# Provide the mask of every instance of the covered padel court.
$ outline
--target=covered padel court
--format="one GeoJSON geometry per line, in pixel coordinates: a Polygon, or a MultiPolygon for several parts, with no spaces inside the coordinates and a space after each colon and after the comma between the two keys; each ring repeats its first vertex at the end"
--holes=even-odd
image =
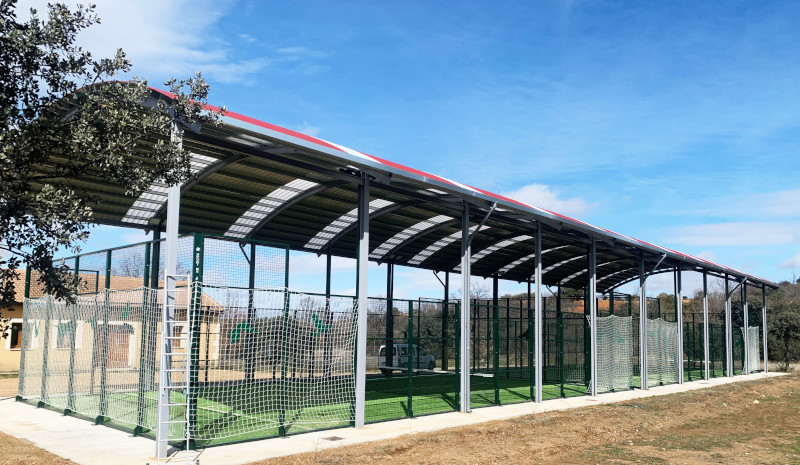
{"type": "MultiPolygon", "coordinates": [[[[75,272],[77,304],[59,302],[37,292],[36,276],[27,275],[19,400],[132,429],[138,435],[153,436],[162,457],[168,444],[186,447],[221,444],[452,411],[468,412],[477,407],[589,395],[766,371],[766,288],[775,285],[761,278],[572,219],[559,214],[228,111],[220,125],[173,133],[192,155],[194,178],[178,187],[155,184],[136,199],[99,178],[85,177],[74,185],[102,199],[93,214],[98,223],[153,231],[154,240],[64,259],[75,272]],[[429,269],[442,284],[441,298],[394,299],[395,266],[429,269]],[[289,269],[290,251],[310,252],[326,258],[326,287],[309,293],[293,289],[289,269]],[[356,295],[332,295],[330,283],[332,257],[357,259],[356,295]],[[470,277],[491,278],[495,292],[487,299],[451,298],[457,290],[470,289],[470,277]],[[385,297],[367,295],[369,261],[386,266],[385,297]],[[648,276],[673,273],[674,293],[648,298],[648,276]],[[499,279],[528,285],[523,298],[503,299],[497,294],[499,279]],[[682,281],[689,272],[702,277],[703,293],[686,299],[682,281]],[[725,292],[722,299],[708,299],[711,279],[725,292]],[[636,292],[620,293],[622,285],[638,283],[636,292]]],[[[153,89],[150,99],[171,100],[166,93],[153,89]]]]}

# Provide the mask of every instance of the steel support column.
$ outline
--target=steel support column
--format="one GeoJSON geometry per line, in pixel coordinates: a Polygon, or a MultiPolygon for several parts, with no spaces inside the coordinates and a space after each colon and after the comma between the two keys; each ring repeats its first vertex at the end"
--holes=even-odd
{"type": "Polygon", "coordinates": [[[368,300],[368,285],[369,237],[369,175],[363,174],[363,184],[358,186],[358,239],[357,262],[357,304],[358,308],[357,317],[356,362],[354,427],[359,428],[364,427],[365,415],[366,355],[367,320],[368,300]]]}
{"type": "Polygon", "coordinates": [[[742,284],[742,302],[743,324],[744,329],[743,332],[744,354],[743,366],[742,367],[743,374],[749,374],[751,370],[749,356],[750,358],[749,337],[749,308],[747,300],[747,288],[748,286],[746,280],[742,284]]]}
{"type": "Polygon", "coordinates": [[[647,311],[646,288],[646,279],[643,255],[640,255],[639,264],[639,285],[640,307],[640,352],[639,356],[640,368],[640,379],[641,389],[648,390],[647,361],[648,352],[647,347],[647,311]]]}
{"type": "Polygon", "coordinates": [[[677,354],[676,354],[678,366],[678,384],[683,384],[684,380],[684,366],[683,362],[684,358],[684,337],[683,318],[682,295],[682,268],[680,262],[677,266],[675,273],[675,301],[676,317],[678,333],[677,354]]]}
{"type": "Polygon", "coordinates": [[[592,236],[589,248],[588,285],[589,313],[590,315],[590,367],[591,371],[590,388],[590,396],[597,396],[597,311],[596,288],[596,245],[595,240],[592,236]]]}
{"type": "Polygon", "coordinates": [[[731,293],[729,287],[729,279],[726,273],[724,277],[725,281],[724,287],[725,297],[725,345],[726,359],[725,363],[726,369],[726,376],[731,377],[733,376],[733,362],[732,339],[732,323],[731,319],[732,315],[731,302],[731,293]]]}
{"type": "MultiPolygon", "coordinates": [[[[159,368],[159,398],[156,440],[156,454],[159,459],[167,456],[170,415],[170,389],[171,379],[169,370],[172,364],[170,353],[172,349],[172,340],[167,338],[173,334],[173,325],[175,317],[175,278],[177,267],[177,257],[180,205],[181,185],[177,184],[168,188],[165,252],[164,281],[164,294],[162,315],[161,348],[161,354],[159,368]]],[[[182,147],[182,139],[179,128],[175,122],[172,129],[172,138],[182,147]]]]}
{"type": "Polygon", "coordinates": [[[535,370],[535,402],[542,403],[542,378],[543,368],[542,345],[543,341],[542,314],[543,301],[542,294],[542,253],[541,222],[537,226],[535,234],[535,271],[534,275],[535,285],[534,291],[535,295],[534,310],[534,338],[535,352],[534,356],[535,370]]]}
{"type": "Polygon", "coordinates": [[[461,260],[461,277],[460,340],[460,366],[461,370],[460,377],[460,411],[466,413],[471,412],[470,401],[470,308],[470,285],[471,259],[469,205],[464,201],[462,219],[461,260]]]}
{"type": "Polygon", "coordinates": [[[709,315],[708,298],[707,271],[703,270],[702,274],[703,286],[703,298],[702,302],[703,306],[703,336],[704,358],[704,380],[710,380],[710,352],[709,315]]]}
{"type": "Polygon", "coordinates": [[[448,365],[449,357],[448,349],[449,315],[449,272],[445,270],[444,274],[445,278],[444,283],[444,300],[442,306],[442,340],[441,344],[442,362],[442,370],[447,371],[449,367],[448,365]]]}
{"type": "MultiPolygon", "coordinates": [[[[392,364],[394,349],[394,329],[393,306],[394,262],[390,260],[387,264],[386,297],[386,305],[385,316],[386,320],[385,335],[385,353],[384,362],[386,366],[392,366],[392,364]]],[[[391,375],[391,371],[387,372],[391,375]]]]}
{"type": "Polygon", "coordinates": [[[762,291],[762,327],[763,349],[763,372],[766,373],[768,372],[768,347],[767,340],[768,342],[767,309],[766,291],[766,287],[763,283],[761,287],[762,291]]]}

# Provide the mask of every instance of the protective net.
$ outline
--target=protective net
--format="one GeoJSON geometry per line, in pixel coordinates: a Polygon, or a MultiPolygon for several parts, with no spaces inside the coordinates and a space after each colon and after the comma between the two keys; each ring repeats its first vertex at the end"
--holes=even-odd
{"type": "MultiPolygon", "coordinates": [[[[175,323],[172,329],[172,353],[191,352],[191,357],[174,358],[170,371],[192,371],[193,389],[172,391],[170,403],[190,405],[190,438],[207,444],[219,440],[242,440],[350,424],[355,393],[353,373],[356,305],[352,298],[332,298],[277,289],[247,289],[204,286],[195,306],[187,306],[187,291],[176,292],[175,323]],[[198,318],[187,318],[187,309],[198,318]]],[[[19,394],[22,398],[93,417],[103,417],[152,430],[157,428],[157,404],[163,291],[141,288],[78,296],[75,305],[46,296],[25,301],[19,394]]],[[[170,420],[179,420],[186,410],[170,409],[170,420]]],[[[169,431],[172,438],[181,436],[180,431],[169,431]]]]}
{"type": "MultiPolygon", "coordinates": [[[[760,343],[760,326],[750,326],[747,328],[748,346],[748,361],[749,365],[748,368],[750,372],[758,371],[761,370],[760,343]]],[[[745,328],[743,326],[742,331],[744,337],[745,328]]]]}
{"type": "Polygon", "coordinates": [[[349,424],[355,396],[354,359],[356,324],[356,302],[351,297],[333,297],[329,300],[323,296],[286,291],[282,289],[246,289],[204,286],[204,312],[207,316],[201,330],[200,366],[195,439],[202,440],[233,438],[240,440],[349,424]]]}
{"type": "Polygon", "coordinates": [[[632,317],[622,317],[614,315],[596,318],[597,330],[597,386],[598,392],[605,392],[623,389],[630,389],[633,385],[633,368],[632,364],[633,352],[633,336],[632,317]]]}
{"type": "Polygon", "coordinates": [[[648,387],[674,383],[678,381],[678,327],[676,322],[669,322],[659,318],[647,320],[647,369],[648,387]]]}
{"type": "Polygon", "coordinates": [[[20,370],[19,395],[25,399],[36,400],[51,406],[94,417],[100,416],[149,428],[155,428],[155,387],[157,370],[155,349],[149,342],[158,339],[156,327],[148,322],[158,320],[160,313],[156,291],[144,288],[116,291],[105,291],[92,295],[78,296],[74,305],[48,296],[25,300],[24,307],[23,353],[20,370]]]}

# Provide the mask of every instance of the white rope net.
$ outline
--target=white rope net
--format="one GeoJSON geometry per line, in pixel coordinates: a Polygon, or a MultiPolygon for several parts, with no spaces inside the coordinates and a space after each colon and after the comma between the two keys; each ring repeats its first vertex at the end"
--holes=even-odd
{"type": "MultiPolygon", "coordinates": [[[[173,340],[173,352],[192,351],[190,366],[167,367],[172,370],[190,370],[193,381],[189,393],[178,390],[172,393],[170,403],[183,403],[189,394],[190,438],[201,441],[243,440],[346,425],[351,421],[354,398],[355,301],[351,298],[330,298],[278,289],[249,289],[203,286],[196,317],[187,325],[187,292],[176,292],[175,319],[172,336],[190,336],[173,340]]],[[[110,291],[78,297],[76,305],[46,297],[25,300],[19,395],[24,399],[94,417],[101,416],[152,430],[156,430],[163,290],[141,289],[110,291]]],[[[176,409],[170,416],[187,415],[176,409]]]]}
{"type": "Polygon", "coordinates": [[[100,416],[148,428],[155,428],[155,388],[157,381],[157,323],[160,313],[156,291],[144,288],[119,291],[106,291],[96,294],[77,297],[76,304],[71,304],[48,296],[25,300],[19,395],[27,400],[35,400],[54,407],[94,417],[100,416]]]}
{"type": "MultiPolygon", "coordinates": [[[[762,370],[761,364],[760,347],[760,326],[751,326],[747,329],[748,345],[748,360],[749,366],[748,368],[750,372],[762,370]]],[[[745,327],[741,328],[744,337],[745,327]]]]}
{"type": "Polygon", "coordinates": [[[648,387],[674,383],[678,382],[678,323],[666,321],[658,317],[658,319],[649,319],[647,323],[647,371],[648,387]]]}
{"type": "Polygon", "coordinates": [[[597,386],[598,392],[604,392],[630,389],[633,384],[633,368],[632,364],[633,352],[633,338],[632,317],[622,317],[614,315],[596,318],[597,330],[597,386]]]}

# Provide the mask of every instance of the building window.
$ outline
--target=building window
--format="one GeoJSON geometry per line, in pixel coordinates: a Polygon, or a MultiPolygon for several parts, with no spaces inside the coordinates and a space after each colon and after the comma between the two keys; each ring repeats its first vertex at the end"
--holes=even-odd
{"type": "Polygon", "coordinates": [[[9,337],[10,343],[10,350],[16,350],[21,349],[22,341],[22,322],[16,322],[10,324],[10,333],[9,337]]]}
{"type": "Polygon", "coordinates": [[[65,322],[59,322],[57,328],[57,349],[69,349],[72,345],[72,337],[75,330],[75,323],[72,321],[65,322]]]}

